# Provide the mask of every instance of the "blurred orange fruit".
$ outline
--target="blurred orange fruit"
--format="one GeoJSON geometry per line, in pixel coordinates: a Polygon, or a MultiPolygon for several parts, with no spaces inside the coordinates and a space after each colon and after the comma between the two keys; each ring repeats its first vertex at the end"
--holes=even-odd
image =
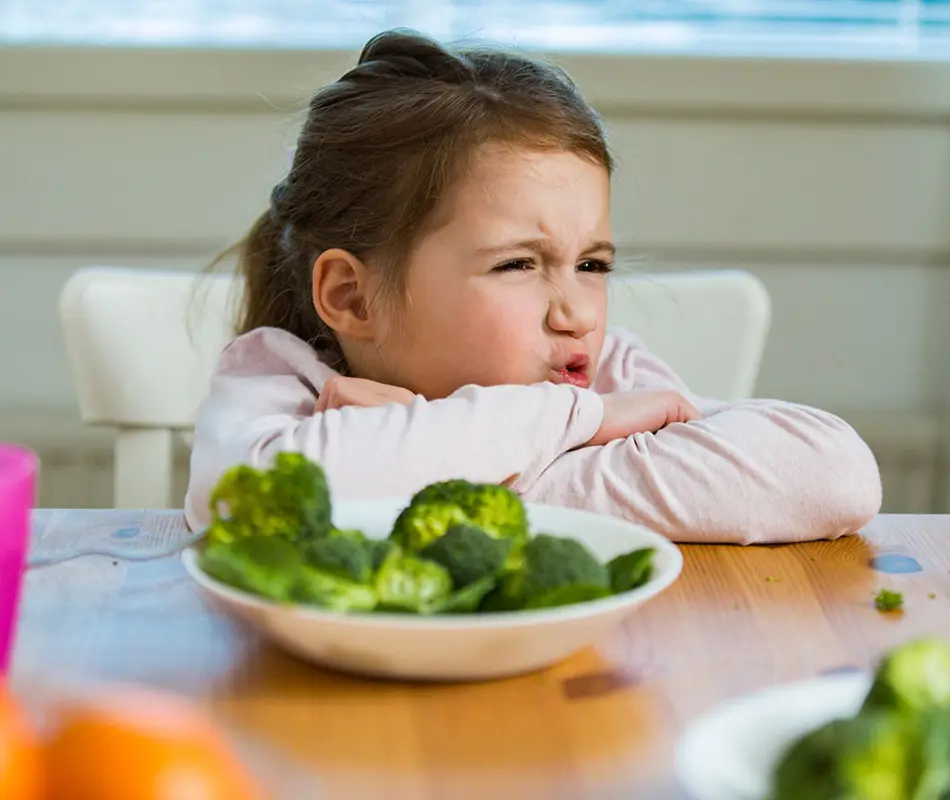
{"type": "Polygon", "coordinates": [[[232,753],[212,723],[196,709],[178,698],[146,690],[123,688],[71,702],[62,707],[59,725],[46,746],[47,800],[259,800],[264,796],[253,779],[232,753]]]}
{"type": "Polygon", "coordinates": [[[41,769],[39,744],[20,705],[5,684],[0,683],[0,797],[4,800],[39,800],[41,785],[41,769]]]}

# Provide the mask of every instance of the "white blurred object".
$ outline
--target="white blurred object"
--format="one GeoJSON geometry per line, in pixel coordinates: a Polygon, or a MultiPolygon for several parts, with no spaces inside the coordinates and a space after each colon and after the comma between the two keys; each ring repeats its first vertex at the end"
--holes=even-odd
{"type": "Polygon", "coordinates": [[[847,673],[826,676],[771,688],[732,700],[694,720],[678,742],[675,759],[677,779],[695,800],[765,800],[769,796],[772,774],[784,751],[803,735],[834,719],[850,717],[857,713],[870,687],[871,677],[864,673],[847,673]]]}
{"type": "Polygon", "coordinates": [[[167,508],[171,504],[175,435],[189,431],[221,351],[232,337],[235,279],[227,275],[202,275],[155,270],[107,268],[80,269],[70,278],[60,294],[60,318],[77,391],[81,418],[88,424],[113,426],[117,431],[114,462],[114,505],[119,508],[167,508]]]}
{"type": "Polygon", "coordinates": [[[692,392],[705,397],[727,400],[736,400],[752,396],[771,321],[771,302],[765,286],[750,273],[738,270],[717,270],[617,278],[611,279],[608,324],[625,328],[643,338],[650,350],[667,362],[684,380],[692,392]]]}

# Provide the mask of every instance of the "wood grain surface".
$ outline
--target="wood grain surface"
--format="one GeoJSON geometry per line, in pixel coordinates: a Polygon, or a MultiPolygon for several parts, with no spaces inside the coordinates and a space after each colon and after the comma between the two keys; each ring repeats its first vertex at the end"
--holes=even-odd
{"type": "MultiPolygon", "coordinates": [[[[869,668],[886,648],[926,632],[950,637],[950,517],[881,515],[860,536],[791,546],[684,546],[685,567],[679,581],[597,645],[548,670],[518,678],[473,685],[413,685],[370,681],[324,671],[294,659],[205,604],[175,556],[136,561],[110,556],[88,556],[29,570],[14,660],[14,678],[137,681],[170,688],[208,703],[225,721],[248,730],[314,769],[330,798],[394,798],[448,800],[455,798],[644,798],[666,800],[683,797],[672,774],[675,741],[692,718],[728,698],[778,683],[842,669],[869,668]],[[882,614],[872,600],[881,587],[904,592],[904,611],[882,614]]],[[[162,529],[164,538],[187,535],[178,512],[37,511],[34,520],[34,547],[56,529],[81,538],[84,531],[162,529]]]]}

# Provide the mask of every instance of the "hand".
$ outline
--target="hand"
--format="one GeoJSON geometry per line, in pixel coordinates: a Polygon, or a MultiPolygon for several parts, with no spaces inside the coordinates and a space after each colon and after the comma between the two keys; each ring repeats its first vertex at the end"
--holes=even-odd
{"type": "Polygon", "coordinates": [[[406,389],[365,379],[339,376],[334,376],[327,381],[319,395],[315,408],[315,413],[351,406],[366,407],[380,406],[390,403],[411,404],[415,398],[415,394],[406,389]]]}
{"type": "Polygon", "coordinates": [[[602,396],[604,407],[604,416],[600,428],[587,444],[590,446],[601,445],[616,439],[621,439],[636,433],[655,432],[675,422],[688,422],[702,418],[702,414],[679,393],[672,391],[643,391],[606,394],[602,396]]]}

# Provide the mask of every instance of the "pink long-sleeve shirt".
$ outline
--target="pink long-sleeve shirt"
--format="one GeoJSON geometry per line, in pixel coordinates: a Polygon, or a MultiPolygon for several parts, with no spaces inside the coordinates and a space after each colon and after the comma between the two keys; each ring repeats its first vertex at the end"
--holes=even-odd
{"type": "Polygon", "coordinates": [[[857,531],[880,510],[882,489],[877,464],[870,450],[850,426],[830,413],[791,403],[759,399],[728,403],[694,397],[677,375],[634,336],[622,330],[610,330],[591,389],[548,383],[526,386],[463,387],[445,399],[363,408],[353,406],[315,414],[315,404],[325,382],[335,374],[304,341],[280,329],[260,328],[235,339],[223,353],[197,417],[185,509],[189,525],[196,530],[209,523],[208,495],[223,472],[235,464],[266,466],[279,451],[299,451],[324,466],[334,500],[408,496],[429,483],[455,477],[481,482],[506,482],[529,501],[587,509],[641,523],[679,542],[767,543],[832,538],[857,531]],[[602,393],[670,389],[684,394],[705,416],[699,421],[672,424],[655,433],[640,433],[600,446],[582,447],[600,427],[603,415],[602,393]]]}

